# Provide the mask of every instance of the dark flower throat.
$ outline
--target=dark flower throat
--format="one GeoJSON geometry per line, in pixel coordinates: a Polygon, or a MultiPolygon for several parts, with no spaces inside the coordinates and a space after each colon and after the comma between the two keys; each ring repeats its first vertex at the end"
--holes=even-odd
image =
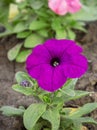
{"type": "Polygon", "coordinates": [[[58,58],[52,58],[50,62],[51,66],[55,67],[59,65],[60,63],[60,59],[58,58]]]}

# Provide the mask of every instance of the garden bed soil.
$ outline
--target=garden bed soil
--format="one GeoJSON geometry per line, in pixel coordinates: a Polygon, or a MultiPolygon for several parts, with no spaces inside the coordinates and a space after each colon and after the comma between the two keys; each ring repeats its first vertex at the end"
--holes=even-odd
{"type": "MultiPolygon", "coordinates": [[[[21,105],[25,106],[26,107],[30,104],[37,101],[35,99],[29,96],[29,97],[23,95],[14,91],[11,87],[12,85],[15,81],[14,77],[16,72],[20,70],[23,71],[25,70],[25,66],[26,65],[17,63],[14,61],[15,62],[10,62],[7,58],[7,54],[8,50],[14,46],[16,44],[20,42],[21,41],[17,40],[15,36],[10,36],[12,37],[8,37],[0,39],[0,106],[8,105],[18,107],[21,105]]],[[[74,107],[90,102],[97,102],[97,22],[92,22],[94,23],[89,23],[86,28],[87,28],[87,34],[79,32],[77,32],[77,37],[76,41],[83,46],[84,50],[84,53],[87,57],[88,58],[89,66],[87,73],[80,79],[79,80],[76,86],[76,89],[83,90],[91,91],[94,93],[88,96],[80,99],[81,100],[72,101],[68,103],[67,102],[67,106],[74,107]]],[[[25,130],[25,129],[22,124],[22,119],[17,117],[7,117],[0,114],[0,130],[25,130]]],[[[97,122],[97,110],[88,115],[94,118],[97,122]]],[[[89,125],[88,126],[89,130],[97,130],[97,126],[89,125]]]]}

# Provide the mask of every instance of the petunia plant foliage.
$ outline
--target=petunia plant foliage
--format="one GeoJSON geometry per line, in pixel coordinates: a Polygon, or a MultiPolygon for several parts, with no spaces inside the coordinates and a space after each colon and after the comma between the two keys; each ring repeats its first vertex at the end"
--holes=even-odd
{"type": "Polygon", "coordinates": [[[83,48],[77,44],[72,40],[64,39],[59,40],[55,39],[50,39],[48,40],[47,40],[42,44],[37,45],[33,50],[28,57],[26,61],[26,68],[27,72],[17,72],[15,76],[17,83],[12,86],[13,90],[27,96],[33,96],[37,99],[37,103],[33,103],[29,106],[26,109],[24,106],[20,106],[16,108],[9,106],[4,106],[0,108],[0,110],[4,115],[9,116],[22,116],[24,125],[27,130],[81,130],[88,129],[83,125],[86,123],[92,123],[97,125],[97,123],[92,117],[86,116],[87,114],[91,112],[95,109],[97,108],[97,104],[96,102],[92,103],[88,103],[82,106],[79,106],[75,108],[66,105],[69,101],[78,99],[84,96],[90,95],[91,93],[92,92],[88,92],[79,90],[75,90],[75,86],[79,78],[87,71],[88,67],[87,58],[82,54],[83,48]]]}
{"type": "Polygon", "coordinates": [[[11,61],[16,60],[16,61],[21,63],[26,61],[27,56],[31,53],[30,49],[37,45],[37,44],[42,43],[47,39],[51,38],[64,39],[66,39],[64,38],[75,40],[76,36],[75,30],[79,30],[84,32],[85,34],[87,31],[85,28],[85,26],[88,22],[97,20],[97,1],[95,0],[87,0],[89,1],[83,0],[8,0],[8,2],[5,1],[7,0],[1,0],[0,9],[1,14],[0,19],[0,27],[2,27],[1,31],[0,36],[1,37],[14,34],[21,42],[18,42],[17,45],[8,51],[8,59],[11,61]],[[17,50],[18,47],[18,52],[17,50]]]}

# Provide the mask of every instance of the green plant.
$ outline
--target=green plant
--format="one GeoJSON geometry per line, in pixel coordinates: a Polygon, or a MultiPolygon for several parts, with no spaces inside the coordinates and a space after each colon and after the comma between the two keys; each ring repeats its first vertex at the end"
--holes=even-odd
{"type": "Polygon", "coordinates": [[[15,108],[7,106],[4,106],[0,108],[0,111],[2,111],[4,115],[9,116],[22,116],[24,125],[27,130],[42,130],[40,129],[47,130],[81,130],[82,128],[83,123],[90,123],[97,124],[97,123],[93,118],[85,116],[87,114],[97,108],[97,104],[96,102],[92,103],[88,103],[80,107],[80,106],[77,108],[72,108],[65,106],[65,102],[66,103],[71,100],[75,100],[87,95],[91,94],[91,92],[88,92],[79,90],[75,90],[75,85],[78,79],[69,79],[63,87],[57,91],[53,93],[51,93],[41,90],[38,86],[37,82],[26,74],[27,73],[21,72],[17,72],[16,75],[16,79],[18,83],[18,84],[13,85],[12,88],[16,91],[21,93],[27,96],[31,95],[38,99],[38,103],[31,104],[26,110],[23,106],[18,107],[20,108],[15,108]],[[26,87],[25,84],[22,83],[25,81],[27,81],[26,87]]]}
{"type": "MultiPolygon", "coordinates": [[[[69,14],[62,16],[57,15],[48,8],[48,1],[46,0],[28,0],[30,1],[25,0],[20,2],[21,3],[16,3],[15,1],[9,0],[8,3],[10,4],[8,4],[4,1],[0,2],[2,7],[0,12],[4,12],[5,13],[1,15],[1,20],[0,18],[1,25],[5,26],[6,27],[6,31],[2,33],[0,33],[0,37],[8,35],[15,34],[18,39],[22,39],[22,46],[20,46],[18,46],[19,50],[20,51],[15,52],[15,49],[12,48],[8,53],[8,59],[11,60],[11,61],[16,59],[17,62],[25,62],[26,59],[25,56],[27,57],[29,54],[28,48],[32,48],[36,45],[43,42],[44,41],[49,38],[55,38],[60,39],[64,38],[71,39],[75,39],[76,37],[76,35],[74,31],[75,29],[80,30],[86,32],[86,30],[84,27],[87,21],[93,21],[97,19],[97,14],[95,10],[96,10],[97,6],[97,2],[94,0],[91,3],[91,0],[90,0],[87,2],[83,0],[82,1],[83,5],[81,10],[78,13],[74,14],[69,14]],[[18,11],[18,13],[11,19],[7,19],[9,18],[8,9],[8,7],[10,11],[10,6],[12,3],[13,1],[14,7],[15,5],[18,11]],[[22,47],[24,48],[24,49],[23,53],[21,49],[22,47]],[[6,6],[7,6],[6,11],[2,11],[4,10],[6,6]],[[23,54],[18,54],[21,53],[23,54]],[[14,49],[14,53],[13,51],[14,49]],[[23,57],[23,61],[22,59],[23,57]]],[[[13,11],[10,12],[14,12],[14,9],[13,11]]],[[[17,49],[17,44],[16,47],[17,49]]]]}

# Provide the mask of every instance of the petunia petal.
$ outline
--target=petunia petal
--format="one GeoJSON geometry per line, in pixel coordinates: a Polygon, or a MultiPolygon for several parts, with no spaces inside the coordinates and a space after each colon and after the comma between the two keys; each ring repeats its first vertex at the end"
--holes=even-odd
{"type": "Polygon", "coordinates": [[[81,6],[80,0],[48,0],[48,4],[49,8],[57,14],[62,15],[64,15],[69,12],[71,13],[75,13],[75,12],[79,11],[82,5],[81,6]]]}
{"type": "Polygon", "coordinates": [[[51,40],[47,40],[44,44],[44,45],[48,50],[52,56],[53,57],[62,55],[60,54],[63,53],[65,48],[68,47],[68,42],[67,41],[69,40],[63,40],[49,39],[51,40]]]}
{"type": "Polygon", "coordinates": [[[70,54],[77,54],[82,52],[83,51],[82,47],[78,46],[80,45],[75,44],[74,40],[73,42],[72,40],[69,46],[66,50],[67,53],[70,54]]]}
{"type": "Polygon", "coordinates": [[[68,12],[73,13],[78,12],[81,8],[82,6],[79,0],[67,0],[68,8],[68,12]]]}
{"type": "Polygon", "coordinates": [[[67,78],[64,74],[61,66],[59,66],[55,68],[53,72],[53,77],[52,81],[53,79],[52,84],[52,91],[56,91],[57,90],[63,86],[67,79],[67,78]]]}
{"type": "MultiPolygon", "coordinates": [[[[53,69],[50,65],[46,64],[44,64],[40,66],[40,76],[37,78],[39,86],[43,89],[47,91],[48,91],[52,92],[52,88],[53,90],[52,85],[52,79],[53,73],[53,69]]],[[[39,73],[39,72],[38,71],[38,73],[39,73]]]]}
{"type": "Polygon", "coordinates": [[[50,92],[53,92],[57,90],[62,87],[64,83],[65,83],[67,79],[66,76],[65,77],[61,67],[52,68],[51,66],[46,65],[42,65],[41,68],[41,72],[42,72],[40,77],[38,79],[39,86],[43,89],[50,92]]]}
{"type": "Polygon", "coordinates": [[[62,64],[63,70],[64,70],[64,74],[69,78],[78,78],[84,74],[87,70],[88,66],[87,59],[82,55],[73,55],[71,58],[70,60],[69,58],[69,62],[64,62],[64,64],[62,64]]]}
{"type": "Polygon", "coordinates": [[[63,55],[66,51],[66,49],[68,53],[78,53],[82,52],[82,48],[80,46],[76,45],[74,41],[73,40],[61,39],[63,40],[50,39],[52,40],[47,40],[44,44],[44,45],[48,50],[53,57],[58,56],[58,57],[62,56],[62,53],[63,55]]]}
{"type": "Polygon", "coordinates": [[[37,80],[40,87],[45,90],[48,91],[52,91],[52,82],[53,68],[48,64],[43,64],[39,65],[27,70],[29,75],[37,80]]]}
{"type": "Polygon", "coordinates": [[[65,15],[68,11],[68,9],[67,2],[64,0],[48,0],[48,4],[49,8],[57,14],[61,15],[65,15]]]}
{"type": "Polygon", "coordinates": [[[42,45],[39,45],[35,47],[32,51],[32,52],[28,57],[26,63],[27,69],[31,68],[38,65],[48,63],[49,65],[49,60],[51,56],[50,55],[47,49],[42,45]]]}
{"type": "Polygon", "coordinates": [[[65,83],[67,79],[66,76],[65,77],[61,67],[56,67],[55,69],[49,65],[47,64],[43,64],[38,66],[37,66],[32,69],[29,70],[31,71],[28,70],[29,75],[36,79],[37,80],[40,87],[45,90],[51,92],[53,92],[57,90],[62,87],[64,83],[65,83]]]}
{"type": "Polygon", "coordinates": [[[37,81],[40,76],[41,76],[41,72],[42,68],[41,70],[41,65],[44,65],[42,64],[40,65],[38,65],[30,68],[26,68],[26,69],[28,73],[31,77],[36,79],[37,81]]]}

